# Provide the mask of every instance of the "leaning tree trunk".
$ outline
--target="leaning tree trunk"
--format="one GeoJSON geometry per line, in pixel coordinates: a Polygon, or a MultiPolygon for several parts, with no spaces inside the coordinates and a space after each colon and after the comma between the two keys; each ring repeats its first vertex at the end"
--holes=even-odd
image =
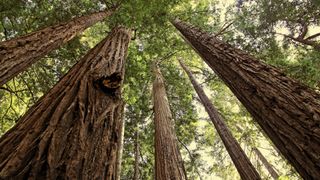
{"type": "MultiPolygon", "coordinates": [[[[260,151],[257,147],[253,147],[252,149],[258,157],[258,158],[263,164],[270,174],[273,179],[277,180],[279,178],[279,174],[277,173],[275,169],[268,161],[265,157],[260,151]]],[[[239,127],[241,126],[236,125],[237,129],[240,133],[243,133],[243,130],[239,127]]],[[[250,141],[251,141],[250,137],[247,139],[246,137],[245,140],[250,141]]],[[[277,148],[274,149],[277,151],[277,148]]]]}
{"type": "Polygon", "coordinates": [[[213,105],[210,100],[206,95],[204,91],[200,86],[193,76],[189,69],[185,66],[181,60],[179,60],[181,67],[184,69],[188,76],[204,107],[217,131],[227,150],[227,151],[236,167],[242,179],[249,180],[257,179],[261,179],[258,173],[240,146],[236,139],[235,139],[217,110],[213,105]]]}
{"type": "Polygon", "coordinates": [[[124,63],[130,37],[129,30],[122,27],[118,27],[113,30],[108,37],[91,50],[43,97],[19,120],[17,124],[0,139],[0,179],[116,179],[117,156],[119,141],[121,130],[121,122],[123,107],[123,102],[121,98],[121,90],[124,74],[124,63]]]}
{"type": "Polygon", "coordinates": [[[267,160],[260,151],[260,150],[255,147],[254,146],[253,150],[258,157],[260,161],[261,161],[272,177],[273,179],[277,180],[279,177],[278,173],[277,173],[273,167],[267,160]]]}
{"type": "Polygon", "coordinates": [[[178,148],[177,144],[177,140],[174,129],[173,125],[173,121],[168,101],[165,90],[164,81],[161,73],[159,68],[155,64],[154,68],[155,78],[153,85],[154,116],[155,130],[155,180],[166,180],[170,179],[179,180],[183,180],[187,179],[181,155],[178,148]]]}
{"type": "Polygon", "coordinates": [[[175,20],[173,24],[183,35],[203,59],[229,87],[247,109],[280,151],[293,165],[303,178],[308,179],[316,179],[320,177],[320,158],[319,154],[320,144],[320,96],[314,91],[300,84],[296,81],[287,77],[274,67],[267,65],[251,56],[238,49],[234,48],[230,45],[225,43],[208,33],[202,31],[179,20],[175,20]]]}
{"type": "Polygon", "coordinates": [[[59,24],[42,29],[29,34],[6,41],[0,43],[0,87],[7,82],[19,73],[25,70],[39,59],[43,57],[51,51],[57,48],[61,45],[67,42],[73,38],[79,33],[83,31],[97,22],[102,20],[106,17],[112,14],[114,8],[106,11],[94,13],[92,14],[72,19],[68,22],[59,24]]]}

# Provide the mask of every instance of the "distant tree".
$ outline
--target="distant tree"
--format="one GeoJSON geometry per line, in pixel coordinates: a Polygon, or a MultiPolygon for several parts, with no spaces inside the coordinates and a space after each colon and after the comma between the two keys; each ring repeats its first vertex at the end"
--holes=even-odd
{"type": "Polygon", "coordinates": [[[117,165],[119,146],[121,139],[122,117],[124,104],[121,98],[121,89],[124,76],[124,70],[125,58],[130,38],[130,31],[123,27],[117,27],[101,42],[91,50],[44,96],[20,119],[14,127],[1,137],[0,142],[0,179],[115,179],[117,176],[117,165]]]}
{"type": "Polygon", "coordinates": [[[123,150],[124,136],[125,124],[124,117],[124,113],[122,112],[121,122],[121,126],[119,127],[120,131],[121,132],[118,132],[120,135],[118,142],[118,149],[116,169],[116,176],[118,176],[114,179],[119,180],[120,180],[121,176],[122,163],[123,155],[123,150]]]}
{"type": "Polygon", "coordinates": [[[236,139],[235,139],[217,110],[210,101],[203,90],[193,76],[191,72],[181,60],[179,60],[181,66],[187,74],[194,88],[200,99],[200,100],[208,114],[227,150],[242,179],[261,179],[258,173],[240,146],[236,139]]]}
{"type": "Polygon", "coordinates": [[[166,93],[163,78],[159,68],[155,63],[154,68],[155,79],[153,85],[153,94],[154,112],[155,134],[155,179],[160,180],[176,179],[183,180],[187,179],[185,170],[180,152],[177,145],[177,138],[175,134],[173,120],[169,106],[169,104],[166,93]]]}
{"type": "MultiPolygon", "coordinates": [[[[261,152],[256,146],[253,146],[252,151],[256,154],[258,158],[262,163],[265,167],[273,179],[277,180],[279,177],[279,175],[273,166],[272,166],[261,152]]],[[[247,143],[250,144],[249,142],[253,140],[250,136],[249,133],[245,133],[244,136],[242,136],[247,143]]],[[[243,132],[242,128],[238,125],[236,125],[236,127],[237,131],[243,133],[243,132]]],[[[277,150],[276,148],[275,150],[277,150]]]]}
{"type": "Polygon", "coordinates": [[[254,146],[253,151],[258,157],[259,159],[265,167],[270,174],[273,179],[277,180],[279,177],[278,173],[276,172],[274,168],[267,160],[263,155],[259,149],[255,147],[254,146]]]}
{"type": "Polygon", "coordinates": [[[139,164],[140,152],[139,139],[138,124],[137,122],[136,131],[134,137],[134,173],[133,180],[139,180],[139,164]]]}
{"type": "Polygon", "coordinates": [[[314,91],[292,79],[287,77],[281,72],[275,68],[255,59],[255,58],[236,48],[199,29],[179,20],[176,20],[172,22],[202,58],[226,84],[242,103],[280,151],[296,169],[301,176],[306,179],[317,179],[320,175],[320,170],[318,154],[318,150],[320,146],[320,129],[319,125],[320,119],[320,95],[314,91]]]}
{"type": "Polygon", "coordinates": [[[62,23],[48,27],[32,33],[9,40],[0,43],[0,87],[7,82],[19,73],[25,70],[39,59],[43,57],[53,50],[72,39],[78,34],[83,31],[87,28],[98,22],[111,15],[115,9],[114,8],[101,12],[99,12],[84,16],[75,18],[67,22],[62,23]]]}
{"type": "Polygon", "coordinates": [[[246,36],[250,36],[253,42],[257,38],[274,34],[278,34],[283,36],[288,40],[296,43],[313,47],[315,50],[320,51],[320,32],[310,33],[310,29],[315,26],[320,26],[320,12],[319,5],[316,1],[310,0],[300,1],[302,0],[294,0],[290,1],[284,0],[275,0],[271,1],[267,0],[258,0],[256,1],[246,1],[241,8],[241,12],[237,16],[237,20],[238,25],[242,24],[239,30],[243,32],[246,36]],[[280,33],[276,32],[276,27],[282,27],[286,28],[290,32],[286,33],[280,33]]]}

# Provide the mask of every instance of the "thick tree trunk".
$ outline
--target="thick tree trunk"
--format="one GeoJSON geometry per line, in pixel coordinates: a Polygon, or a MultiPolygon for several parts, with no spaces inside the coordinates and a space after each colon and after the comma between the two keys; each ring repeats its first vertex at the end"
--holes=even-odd
{"type": "Polygon", "coordinates": [[[260,150],[254,147],[253,150],[256,154],[265,167],[273,178],[273,179],[277,180],[279,177],[278,173],[275,171],[273,167],[267,160],[260,151],[260,150]]]}
{"type": "Polygon", "coordinates": [[[181,60],[179,60],[181,67],[184,69],[188,76],[203,105],[218,133],[226,148],[242,179],[248,180],[261,179],[258,173],[242,149],[237,141],[232,135],[224,121],[205,93],[193,76],[189,69],[185,66],[181,60]]]}
{"type": "Polygon", "coordinates": [[[130,37],[129,31],[121,26],[113,30],[108,37],[87,53],[62,79],[23,116],[14,127],[1,137],[0,142],[0,179],[109,179],[111,180],[117,177],[116,171],[118,147],[121,129],[121,122],[123,107],[123,102],[121,98],[121,90],[124,74],[124,63],[130,37]]]}
{"type": "Polygon", "coordinates": [[[267,65],[242,51],[231,46],[221,41],[207,33],[178,20],[172,22],[176,27],[204,60],[229,87],[247,109],[280,151],[289,161],[293,165],[303,178],[308,179],[316,179],[320,177],[320,158],[319,154],[320,144],[320,96],[314,91],[289,78],[272,66],[267,65]]]}
{"type": "Polygon", "coordinates": [[[134,148],[135,153],[134,157],[135,155],[134,159],[135,157],[134,168],[134,175],[133,180],[139,180],[139,156],[140,152],[139,147],[139,141],[137,140],[139,140],[138,136],[139,138],[138,130],[136,130],[135,137],[134,148]]]}
{"type": "Polygon", "coordinates": [[[85,30],[85,29],[102,20],[113,13],[114,9],[113,9],[102,12],[99,12],[84,16],[72,19],[68,22],[48,27],[32,33],[3,42],[0,42],[0,87],[7,82],[19,73],[25,70],[39,59],[43,57],[51,51],[57,48],[61,45],[67,42],[73,38],[79,33],[85,30]]]}
{"type": "Polygon", "coordinates": [[[155,64],[154,68],[155,78],[153,85],[154,116],[155,128],[155,174],[156,180],[183,180],[187,179],[181,155],[178,148],[177,144],[177,140],[174,129],[173,125],[173,121],[168,101],[165,90],[164,81],[161,73],[159,68],[155,64]]]}

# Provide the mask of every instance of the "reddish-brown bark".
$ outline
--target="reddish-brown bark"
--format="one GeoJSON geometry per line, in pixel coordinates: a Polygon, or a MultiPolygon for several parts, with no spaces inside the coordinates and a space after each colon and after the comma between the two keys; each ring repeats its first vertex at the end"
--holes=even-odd
{"type": "Polygon", "coordinates": [[[316,179],[320,177],[320,158],[319,154],[320,144],[320,95],[309,88],[286,76],[277,69],[258,60],[244,52],[239,50],[209,34],[176,19],[173,24],[204,60],[226,84],[242,103],[280,151],[296,169],[303,178],[308,179],[316,179]]]}
{"type": "Polygon", "coordinates": [[[124,74],[124,63],[130,37],[130,31],[122,27],[117,27],[106,38],[90,51],[44,96],[22,117],[14,127],[1,137],[0,142],[0,179],[111,179],[116,179],[117,175],[117,156],[119,148],[119,140],[121,131],[122,121],[123,102],[121,98],[121,90],[124,74]]]}
{"type": "Polygon", "coordinates": [[[99,12],[84,16],[75,18],[67,22],[48,27],[31,33],[26,35],[22,36],[6,41],[0,43],[0,87],[7,82],[19,73],[25,70],[29,67],[39,59],[43,57],[51,51],[57,48],[63,44],[67,42],[83,31],[87,28],[98,22],[111,15],[114,9],[110,9],[110,10],[99,12]]]}
{"type": "Polygon", "coordinates": [[[217,131],[227,150],[227,151],[236,167],[242,179],[254,180],[255,179],[261,179],[258,173],[244,152],[237,141],[229,130],[227,126],[217,110],[213,105],[210,100],[206,95],[202,88],[195,79],[190,71],[184,64],[180,59],[179,61],[181,66],[187,74],[190,80],[204,107],[217,131]]]}
{"type": "Polygon", "coordinates": [[[155,75],[155,79],[153,85],[154,116],[155,130],[155,180],[169,180],[167,179],[175,180],[183,180],[187,179],[181,155],[178,148],[177,144],[177,140],[174,129],[172,116],[170,111],[169,104],[166,93],[163,78],[159,68],[155,64],[154,71],[155,75]]]}

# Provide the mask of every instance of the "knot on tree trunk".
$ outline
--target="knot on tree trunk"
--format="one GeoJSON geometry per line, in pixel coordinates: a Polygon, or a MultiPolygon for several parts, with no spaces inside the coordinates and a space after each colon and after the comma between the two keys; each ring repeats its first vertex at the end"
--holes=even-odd
{"type": "Polygon", "coordinates": [[[103,76],[96,80],[95,81],[95,85],[99,90],[103,91],[106,95],[113,96],[117,96],[119,93],[121,85],[122,79],[121,73],[117,72],[115,73],[114,73],[109,76],[103,76]]]}

